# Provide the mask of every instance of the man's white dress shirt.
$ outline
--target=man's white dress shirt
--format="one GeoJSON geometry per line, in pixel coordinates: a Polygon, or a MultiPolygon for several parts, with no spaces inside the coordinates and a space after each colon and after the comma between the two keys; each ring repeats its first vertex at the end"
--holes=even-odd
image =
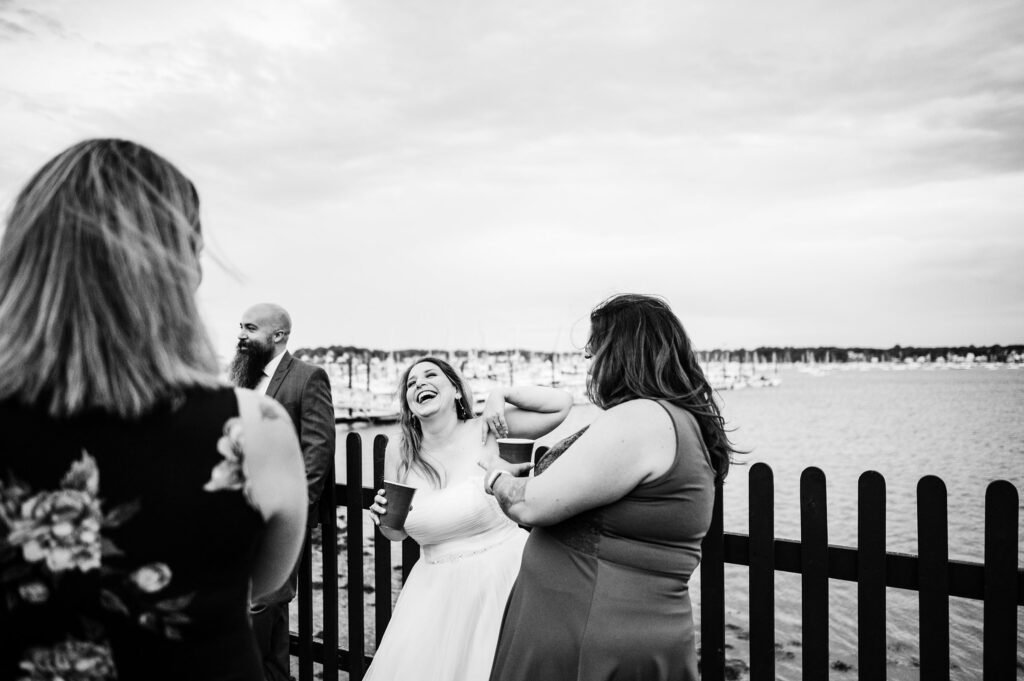
{"type": "Polygon", "coordinates": [[[269,361],[263,370],[263,375],[254,390],[258,393],[265,394],[269,386],[270,382],[280,363],[286,350],[282,349],[281,352],[269,361]]]}

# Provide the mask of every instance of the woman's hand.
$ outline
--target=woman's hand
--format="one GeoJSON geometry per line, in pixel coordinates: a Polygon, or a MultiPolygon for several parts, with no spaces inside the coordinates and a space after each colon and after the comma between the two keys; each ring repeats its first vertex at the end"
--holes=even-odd
{"type": "Polygon", "coordinates": [[[477,463],[485,472],[484,478],[485,482],[493,471],[498,469],[506,471],[514,477],[526,477],[535,465],[529,462],[518,464],[509,463],[493,453],[489,453],[484,455],[477,463]]]}
{"type": "MultiPolygon", "coordinates": [[[[515,506],[525,500],[526,486],[533,479],[525,477],[533,467],[533,463],[512,464],[499,459],[500,464],[488,468],[483,479],[484,492],[489,495],[493,495],[504,513],[514,520],[519,521],[515,515],[515,506]],[[499,486],[499,481],[508,480],[499,486]]],[[[482,459],[478,464],[486,468],[482,459]]]]}
{"type": "MultiPolygon", "coordinates": [[[[386,515],[388,502],[385,489],[378,489],[373,502],[368,510],[372,521],[378,529],[385,537],[391,541],[402,541],[409,535],[402,529],[398,529],[386,526],[381,523],[381,517],[386,515]]],[[[413,507],[411,504],[408,509],[411,511],[413,507]]]]}
{"type": "Polygon", "coordinates": [[[374,498],[374,502],[368,509],[372,521],[376,526],[380,527],[381,521],[380,516],[384,515],[387,511],[386,506],[387,506],[386,491],[383,489],[378,489],[374,498]]]}
{"type": "Polygon", "coordinates": [[[489,432],[493,432],[496,438],[509,437],[509,429],[505,413],[506,397],[504,388],[497,388],[490,393],[484,407],[481,417],[481,442],[486,443],[489,432]]]}
{"type": "Polygon", "coordinates": [[[521,477],[529,474],[533,467],[533,463],[528,462],[519,464],[511,463],[505,460],[500,457],[499,448],[496,446],[484,447],[478,460],[478,466],[485,471],[485,480],[490,473],[497,469],[501,469],[506,471],[517,477],[521,477]]]}

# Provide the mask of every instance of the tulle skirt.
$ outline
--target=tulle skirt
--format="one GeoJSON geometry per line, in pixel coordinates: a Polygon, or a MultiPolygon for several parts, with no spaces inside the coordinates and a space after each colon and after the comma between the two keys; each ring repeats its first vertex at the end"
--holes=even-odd
{"type": "Polygon", "coordinates": [[[412,570],[401,592],[387,630],[364,678],[368,681],[482,681],[488,678],[494,656],[500,625],[509,594],[519,570],[523,547],[528,534],[514,525],[472,542],[449,543],[444,546],[425,546],[421,557],[412,570]]]}

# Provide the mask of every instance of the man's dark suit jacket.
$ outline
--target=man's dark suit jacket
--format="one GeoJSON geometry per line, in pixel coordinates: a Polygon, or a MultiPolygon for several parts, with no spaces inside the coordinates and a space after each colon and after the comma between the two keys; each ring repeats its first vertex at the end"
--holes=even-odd
{"type": "MultiPolygon", "coordinates": [[[[309,528],[316,524],[318,505],[335,452],[336,438],[334,410],[329,379],[323,368],[310,365],[294,358],[286,350],[269,384],[266,394],[279,402],[289,414],[297,432],[305,464],[308,489],[309,514],[308,521],[309,528]]],[[[270,602],[291,600],[295,592],[294,576],[280,590],[266,600],[270,602]]]]}

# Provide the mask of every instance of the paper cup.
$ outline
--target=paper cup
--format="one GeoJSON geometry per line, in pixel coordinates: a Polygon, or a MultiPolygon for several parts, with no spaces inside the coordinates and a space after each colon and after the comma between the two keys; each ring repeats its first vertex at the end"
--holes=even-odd
{"type": "Polygon", "coordinates": [[[380,516],[381,525],[398,530],[403,529],[416,488],[392,481],[384,480],[383,484],[387,501],[386,512],[380,516]]]}
{"type": "Polygon", "coordinates": [[[535,440],[518,438],[499,438],[497,441],[499,449],[499,456],[505,461],[518,464],[531,462],[533,449],[535,440]]]}

